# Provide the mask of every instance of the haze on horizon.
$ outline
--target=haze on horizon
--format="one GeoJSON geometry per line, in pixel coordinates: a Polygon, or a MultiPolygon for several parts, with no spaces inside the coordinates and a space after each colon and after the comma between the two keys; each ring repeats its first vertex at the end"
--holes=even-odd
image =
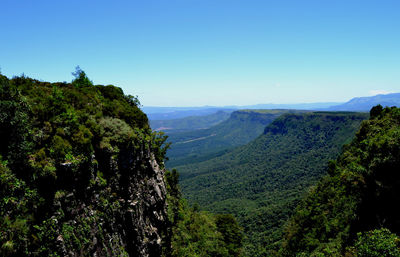
{"type": "Polygon", "coordinates": [[[182,0],[158,1],[54,1],[4,0],[2,4],[0,47],[0,61],[1,73],[9,77],[23,73],[32,78],[48,81],[71,81],[74,68],[79,65],[95,84],[111,84],[121,87],[126,94],[138,95],[143,106],[205,106],[248,105],[270,103],[278,104],[324,102],[344,102],[352,98],[400,91],[400,34],[398,30],[400,26],[400,1],[351,0],[323,1],[313,0],[297,1],[293,0],[273,1],[182,0]]]}

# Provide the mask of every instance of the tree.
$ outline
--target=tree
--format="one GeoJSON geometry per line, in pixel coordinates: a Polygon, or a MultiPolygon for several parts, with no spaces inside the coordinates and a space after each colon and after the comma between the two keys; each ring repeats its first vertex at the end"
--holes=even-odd
{"type": "Polygon", "coordinates": [[[218,231],[222,234],[223,238],[223,240],[225,243],[229,253],[229,256],[240,256],[242,244],[243,236],[241,229],[238,224],[236,220],[232,215],[228,214],[218,214],[220,215],[216,215],[216,219],[217,231],[218,231]]]}
{"type": "Polygon", "coordinates": [[[73,85],[77,87],[89,86],[93,86],[93,82],[87,77],[85,72],[78,66],[76,66],[75,71],[76,72],[72,72],[72,74],[75,78],[72,82],[73,85]]]}
{"type": "Polygon", "coordinates": [[[27,154],[30,150],[30,144],[28,143],[29,133],[29,108],[25,101],[24,102],[19,93],[9,82],[7,78],[0,75],[0,136],[1,140],[0,149],[0,153],[9,163],[9,167],[17,171],[24,171],[26,162],[25,161],[27,154]]]}
{"type": "Polygon", "coordinates": [[[381,228],[383,229],[379,229],[373,230],[368,232],[358,233],[358,238],[355,244],[355,248],[357,256],[382,257],[396,257],[400,256],[400,250],[399,248],[400,238],[395,235],[385,228],[381,228]]]}

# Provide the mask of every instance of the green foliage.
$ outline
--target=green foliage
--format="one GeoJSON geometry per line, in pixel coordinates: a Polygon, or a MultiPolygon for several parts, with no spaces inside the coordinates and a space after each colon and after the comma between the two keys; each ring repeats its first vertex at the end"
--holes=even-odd
{"type": "Polygon", "coordinates": [[[179,173],[174,169],[171,171],[166,171],[165,176],[166,183],[167,187],[168,197],[168,214],[169,220],[174,227],[182,217],[183,209],[184,204],[181,198],[181,193],[179,185],[178,186],[179,180],[179,173]]]}
{"type": "Polygon", "coordinates": [[[307,189],[325,174],[328,160],[336,157],[344,143],[350,141],[362,120],[367,119],[367,114],[357,113],[306,113],[302,114],[289,114],[279,117],[265,129],[265,133],[247,145],[235,149],[218,157],[202,162],[176,167],[181,175],[181,184],[184,195],[192,203],[197,202],[206,210],[218,213],[231,213],[236,217],[243,228],[246,236],[244,240],[244,254],[248,256],[258,256],[273,255],[279,248],[285,222],[293,212],[296,206],[307,189]]]}
{"type": "Polygon", "coordinates": [[[93,86],[93,84],[86,75],[86,74],[78,65],[75,69],[75,70],[76,71],[71,74],[76,78],[72,81],[72,85],[73,85],[76,87],[93,86]]]}
{"type": "Polygon", "coordinates": [[[238,224],[236,220],[232,215],[228,214],[220,214],[215,217],[216,221],[215,221],[217,228],[218,232],[220,232],[223,236],[223,240],[228,250],[228,256],[241,256],[241,248],[242,244],[243,236],[241,229],[238,224]]]}
{"type": "Polygon", "coordinates": [[[1,140],[0,149],[0,154],[9,162],[9,166],[20,175],[27,175],[24,174],[27,162],[26,157],[27,153],[31,150],[30,136],[29,134],[30,130],[29,113],[30,111],[28,106],[21,96],[18,91],[9,81],[6,77],[0,75],[0,136],[1,140]]]}
{"type": "Polygon", "coordinates": [[[396,235],[392,233],[387,229],[377,229],[372,231],[361,233],[357,233],[357,240],[355,244],[355,250],[356,256],[369,257],[396,257],[400,256],[400,238],[396,235]]]}
{"type": "Polygon", "coordinates": [[[0,255],[5,256],[19,256],[28,254],[29,249],[29,244],[28,240],[31,240],[31,225],[34,221],[33,212],[41,202],[36,191],[29,188],[24,181],[17,178],[6,166],[4,162],[0,160],[0,255]]]}
{"type": "MultiPolygon", "coordinates": [[[[397,201],[400,191],[400,175],[398,171],[400,164],[400,109],[392,107],[383,109],[378,106],[371,109],[371,116],[368,121],[364,121],[354,140],[349,145],[345,146],[343,151],[336,161],[331,163],[329,169],[329,175],[323,178],[308,194],[298,207],[294,215],[287,226],[285,238],[281,251],[282,255],[292,256],[302,253],[306,255],[315,255],[324,253],[329,249],[335,249],[336,256],[342,255],[346,247],[353,244],[352,242],[358,232],[373,230],[384,226],[396,233],[400,233],[400,212],[397,208],[393,208],[393,203],[397,201]]],[[[376,244],[376,254],[381,247],[379,241],[387,236],[387,231],[374,231],[359,237],[359,241],[356,245],[362,256],[375,256],[369,245],[376,244]],[[373,242],[366,241],[366,235],[370,235],[373,242]],[[364,255],[365,251],[371,251],[371,255],[364,255]],[[376,240],[372,238],[376,236],[376,240]]]]}
{"type": "Polygon", "coordinates": [[[181,257],[182,256],[216,256],[220,257],[225,256],[241,256],[242,239],[243,237],[241,229],[232,215],[214,215],[200,211],[197,205],[192,208],[188,207],[186,203],[181,197],[180,189],[178,185],[179,175],[174,169],[172,172],[167,171],[165,178],[166,178],[168,195],[168,214],[171,225],[171,251],[167,251],[166,255],[181,257]]]}
{"type": "Polygon", "coordinates": [[[224,256],[228,256],[228,250],[224,247],[222,234],[218,232],[215,222],[211,216],[206,213],[196,211],[192,209],[184,212],[183,218],[178,224],[173,234],[172,249],[173,249],[172,256],[224,256]]]}

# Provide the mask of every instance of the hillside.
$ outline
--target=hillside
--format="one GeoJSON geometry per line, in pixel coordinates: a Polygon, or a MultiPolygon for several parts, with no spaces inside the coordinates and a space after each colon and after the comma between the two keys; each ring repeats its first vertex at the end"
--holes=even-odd
{"type": "Polygon", "coordinates": [[[162,120],[150,120],[150,125],[152,129],[158,131],[162,131],[168,134],[173,133],[202,129],[206,129],[216,125],[228,119],[232,111],[225,110],[221,110],[214,113],[207,115],[197,116],[193,116],[185,117],[180,119],[162,120]]]}
{"type": "Polygon", "coordinates": [[[233,112],[228,119],[222,122],[217,125],[207,129],[178,133],[169,134],[168,142],[172,143],[167,155],[169,159],[166,163],[167,167],[173,167],[188,163],[193,163],[208,159],[223,154],[228,149],[237,146],[246,144],[261,134],[265,127],[267,125],[282,114],[292,112],[299,112],[292,110],[243,110],[233,112]]]}
{"type": "Polygon", "coordinates": [[[336,157],[344,143],[349,142],[362,121],[369,116],[364,113],[339,113],[317,112],[315,113],[293,114],[283,115],[266,127],[263,134],[248,144],[237,148],[228,153],[213,159],[198,163],[176,167],[182,176],[181,183],[184,194],[192,203],[197,202],[206,209],[211,211],[234,214],[244,228],[247,237],[246,246],[246,256],[262,256],[266,254],[265,249],[272,250],[278,247],[277,243],[282,236],[283,225],[292,212],[302,194],[324,174],[329,160],[336,157]]]}
{"type": "Polygon", "coordinates": [[[400,256],[399,240],[400,226],[400,212],[395,203],[397,202],[400,195],[400,109],[377,106],[371,110],[371,116],[369,120],[364,122],[351,143],[345,147],[342,153],[335,162],[330,163],[328,173],[308,194],[306,198],[299,205],[286,230],[283,246],[279,255],[293,256],[400,256]]]}
{"type": "Polygon", "coordinates": [[[382,94],[374,96],[368,97],[360,97],[354,98],[347,102],[342,104],[329,107],[327,110],[336,111],[368,111],[374,106],[379,105],[392,107],[390,106],[400,106],[400,93],[393,93],[391,94],[382,94]]]}

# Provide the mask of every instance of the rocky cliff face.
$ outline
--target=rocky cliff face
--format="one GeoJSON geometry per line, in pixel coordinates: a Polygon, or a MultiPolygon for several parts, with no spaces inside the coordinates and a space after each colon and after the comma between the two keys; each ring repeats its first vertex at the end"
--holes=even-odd
{"type": "MultiPolygon", "coordinates": [[[[59,177],[60,183],[65,183],[64,190],[56,191],[53,203],[46,205],[50,212],[46,216],[52,217],[44,221],[39,236],[41,240],[49,243],[48,250],[54,251],[63,256],[79,256],[83,255],[106,256],[119,256],[123,255],[136,256],[161,256],[166,241],[167,231],[167,219],[166,186],[164,180],[164,171],[158,164],[151,150],[142,144],[138,150],[132,146],[121,149],[116,153],[107,149],[99,150],[89,163],[78,165],[71,163],[62,163],[58,168],[58,173],[73,174],[77,175],[68,177],[59,177]]],[[[45,254],[47,249],[42,249],[45,254]]]]}

